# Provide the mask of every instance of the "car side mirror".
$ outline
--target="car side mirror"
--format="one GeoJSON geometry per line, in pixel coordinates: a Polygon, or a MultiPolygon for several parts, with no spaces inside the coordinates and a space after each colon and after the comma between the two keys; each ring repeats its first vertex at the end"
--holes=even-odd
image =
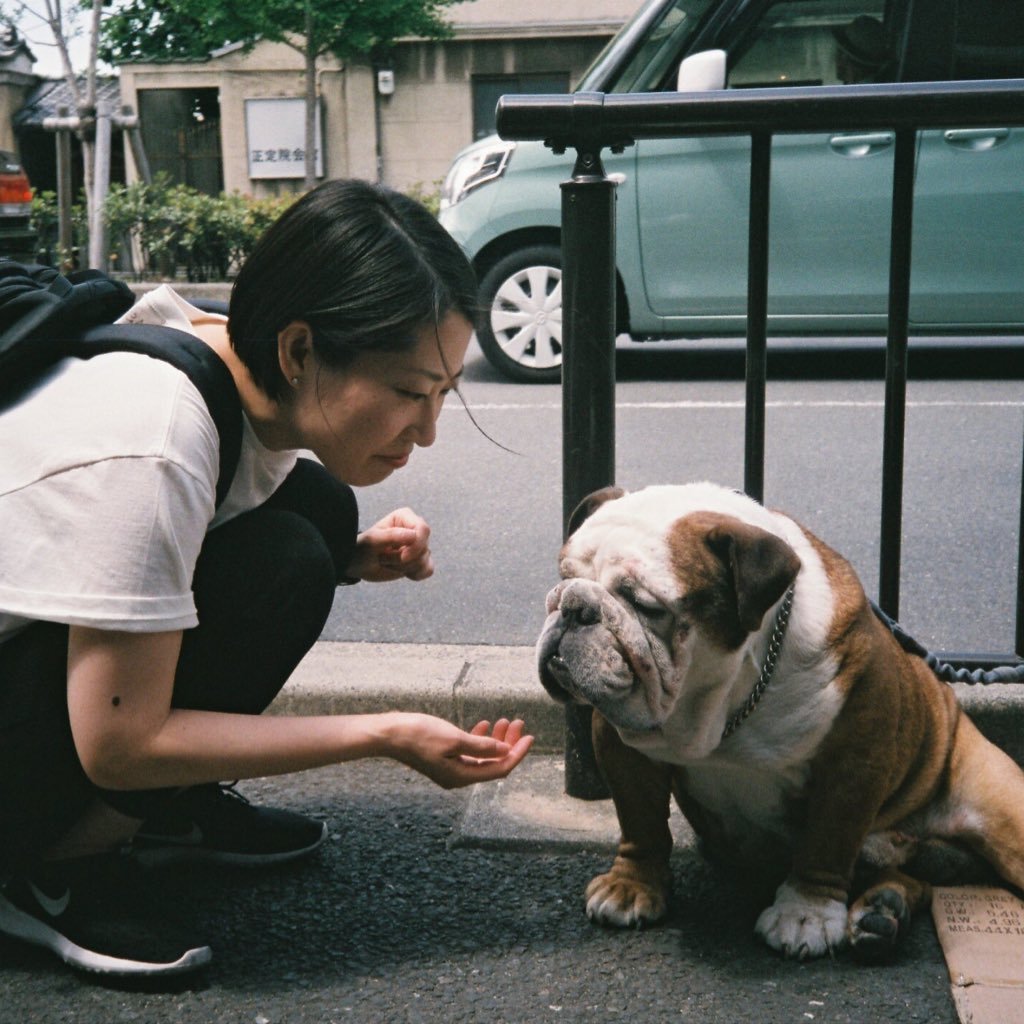
{"type": "Polygon", "coordinates": [[[726,79],[726,51],[719,49],[711,49],[690,55],[681,62],[678,72],[676,90],[680,92],[699,92],[725,89],[726,79]]]}

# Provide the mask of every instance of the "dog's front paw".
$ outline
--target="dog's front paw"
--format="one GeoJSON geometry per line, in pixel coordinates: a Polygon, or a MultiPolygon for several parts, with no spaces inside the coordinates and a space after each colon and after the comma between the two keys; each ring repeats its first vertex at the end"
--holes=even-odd
{"type": "Polygon", "coordinates": [[[667,872],[650,872],[633,865],[626,866],[618,862],[609,872],[593,878],[586,889],[586,914],[595,922],[622,927],[638,927],[655,922],[665,916],[669,891],[667,872]]]}
{"type": "Polygon", "coordinates": [[[802,960],[823,955],[841,948],[846,942],[847,908],[843,902],[823,897],[811,897],[804,895],[787,883],[783,883],[776,892],[775,902],[761,913],[755,927],[756,933],[771,947],[790,957],[802,960]]]}
{"type": "Polygon", "coordinates": [[[903,892],[894,884],[873,888],[854,904],[849,913],[849,933],[853,953],[859,960],[869,963],[877,963],[891,960],[895,954],[898,942],[907,932],[911,919],[911,908],[903,892]]]}

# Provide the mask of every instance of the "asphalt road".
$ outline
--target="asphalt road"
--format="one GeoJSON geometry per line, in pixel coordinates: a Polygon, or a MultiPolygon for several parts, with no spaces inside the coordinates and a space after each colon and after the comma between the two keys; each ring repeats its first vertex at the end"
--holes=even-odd
{"type": "MultiPolygon", "coordinates": [[[[463,391],[478,428],[453,397],[443,414],[435,447],[415,453],[408,468],[359,495],[366,522],[400,505],[410,504],[431,522],[438,573],[427,583],[362,586],[341,591],[324,637],[334,640],[532,645],[542,623],[544,595],[555,580],[561,533],[561,389],[508,383],[471,348],[463,391]]],[[[908,397],[901,621],[919,640],[935,651],[1012,651],[1024,404],[1024,343],[914,342],[911,349],[908,397]]],[[[884,391],[881,343],[849,341],[828,346],[818,342],[771,342],[767,399],[766,502],[793,514],[853,562],[871,595],[877,593],[884,391]]],[[[619,347],[616,421],[617,482],[631,490],[649,484],[703,479],[743,486],[743,352],[737,343],[673,343],[619,347]]]]}
{"type": "Polygon", "coordinates": [[[321,851],[306,863],[256,872],[166,869],[153,873],[154,888],[211,942],[215,960],[201,979],[173,992],[106,988],[72,974],[43,952],[0,942],[0,1024],[490,1024],[626,1021],[643,1024],[956,1024],[948,977],[933,928],[925,918],[916,922],[898,962],[886,968],[865,968],[842,956],[801,964],[782,960],[752,937],[760,903],[720,878],[693,851],[677,851],[673,865],[676,894],[667,921],[644,931],[619,931],[589,924],[583,912],[581,894],[589,877],[608,866],[609,855],[597,851],[527,852],[454,846],[467,792],[444,793],[404,768],[381,762],[365,762],[240,787],[264,802],[275,801],[328,819],[332,835],[321,851]]]}

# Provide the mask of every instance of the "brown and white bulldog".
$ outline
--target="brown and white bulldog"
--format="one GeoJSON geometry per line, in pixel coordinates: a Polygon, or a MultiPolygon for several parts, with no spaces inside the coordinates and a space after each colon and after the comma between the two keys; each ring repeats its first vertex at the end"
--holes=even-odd
{"type": "Polygon", "coordinates": [[[666,912],[672,840],[668,823],[671,794],[711,854],[770,878],[776,897],[757,919],[756,932],[772,947],[792,957],[814,957],[850,944],[867,960],[889,956],[914,911],[929,904],[928,871],[983,859],[1010,884],[1024,889],[1024,773],[1007,755],[983,737],[922,659],[907,654],[872,610],[854,571],[844,559],[791,519],[731,490],[704,483],[652,487],[630,494],[611,487],[586,499],[575,514],[559,560],[562,579],[547,596],[547,618],[537,646],[541,682],[556,699],[592,704],[595,754],[613,797],[622,833],[612,869],[592,880],[586,891],[586,913],[596,921],[625,926],[655,921],[666,912]]]}

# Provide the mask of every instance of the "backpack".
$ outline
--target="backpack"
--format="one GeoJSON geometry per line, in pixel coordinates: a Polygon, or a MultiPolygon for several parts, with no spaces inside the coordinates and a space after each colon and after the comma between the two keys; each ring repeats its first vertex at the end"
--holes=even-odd
{"type": "MultiPolygon", "coordinates": [[[[135,295],[126,284],[93,269],[61,275],[55,268],[0,259],[0,409],[25,391],[42,372],[66,356],[85,358],[109,352],[133,352],[168,362],[191,380],[203,397],[218,432],[220,448],[219,474],[216,489],[216,503],[219,507],[226,496],[238,465],[242,431],[241,403],[230,371],[210,347],[191,334],[166,326],[112,323],[135,303],[135,295]]],[[[223,304],[207,303],[207,309],[223,310],[223,304]]]]}

